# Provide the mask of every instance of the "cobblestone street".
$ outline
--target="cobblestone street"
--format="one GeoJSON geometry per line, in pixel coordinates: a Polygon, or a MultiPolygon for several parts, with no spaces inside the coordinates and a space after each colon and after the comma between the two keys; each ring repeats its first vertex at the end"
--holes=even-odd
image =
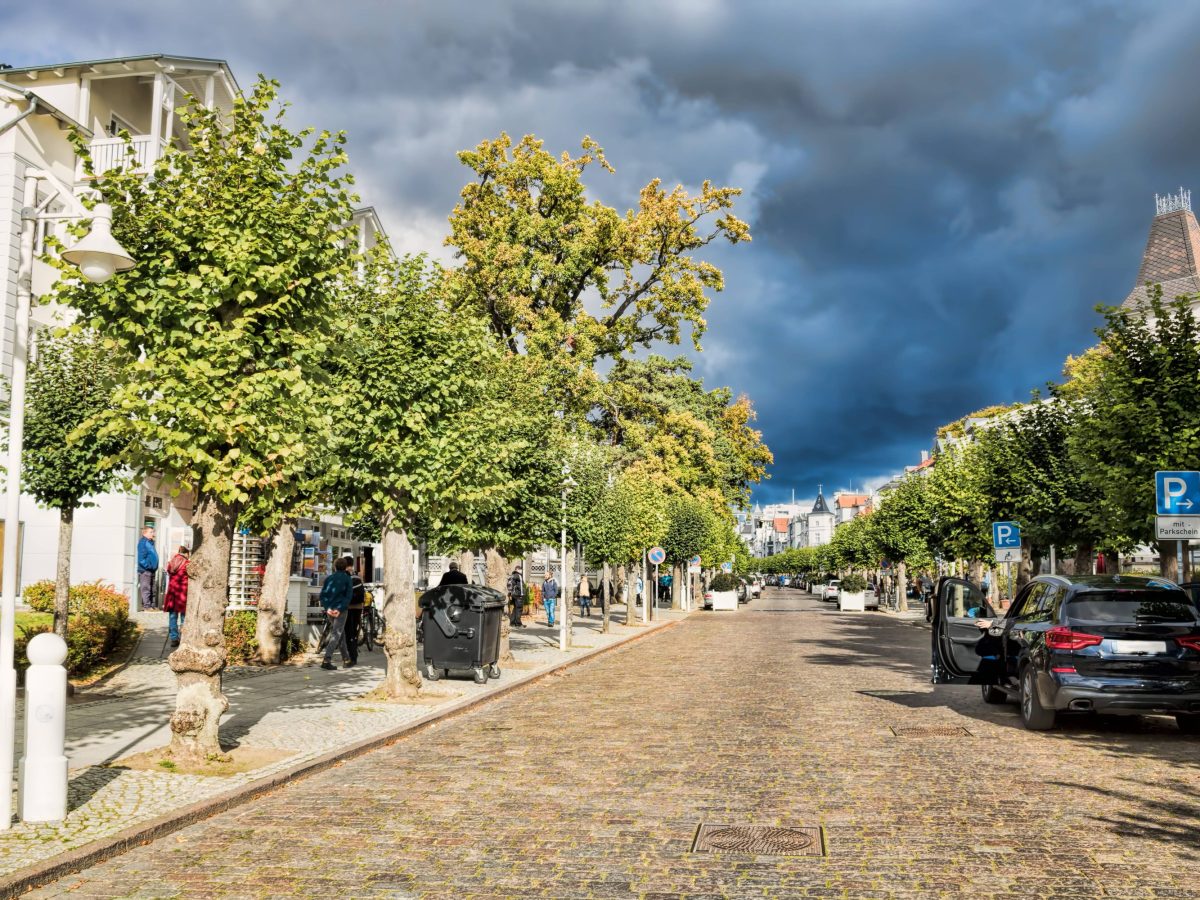
{"type": "Polygon", "coordinates": [[[684,623],[398,742],[27,895],[40,898],[491,897],[1200,897],[1200,741],[1180,735],[1170,719],[1075,721],[1044,735],[1022,730],[1014,707],[985,707],[976,688],[928,684],[928,631],[881,614],[843,614],[800,593],[772,589],[740,612],[694,614],[684,623]],[[691,851],[698,827],[704,825],[820,826],[825,829],[826,856],[762,856],[691,851]],[[898,736],[893,729],[959,725],[970,733],[957,736],[898,736]]]}

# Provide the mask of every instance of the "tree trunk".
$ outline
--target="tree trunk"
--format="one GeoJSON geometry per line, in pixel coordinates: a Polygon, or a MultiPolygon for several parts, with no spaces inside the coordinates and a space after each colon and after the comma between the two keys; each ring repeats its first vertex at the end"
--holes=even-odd
{"type": "Polygon", "coordinates": [[[672,611],[681,609],[681,600],[683,581],[683,567],[677,563],[672,565],[671,602],[672,611]]]}
{"type": "Polygon", "coordinates": [[[1092,543],[1082,543],[1076,547],[1073,562],[1073,571],[1068,574],[1081,575],[1087,575],[1091,574],[1093,547],[1092,543]]]}
{"type": "Polygon", "coordinates": [[[69,597],[74,508],[61,508],[60,514],[58,548],[56,567],[56,581],[54,607],[53,629],[57,635],[66,640],[69,615],[69,597]]]}
{"type": "Polygon", "coordinates": [[[475,556],[473,551],[469,550],[460,551],[459,558],[459,566],[460,570],[466,577],[469,583],[476,584],[475,561],[475,556]]]}
{"type": "Polygon", "coordinates": [[[189,578],[188,613],[181,634],[181,645],[168,658],[169,665],[176,674],[178,683],[176,710],[171,719],[171,756],[197,762],[221,754],[219,735],[220,716],[228,710],[228,702],[222,691],[221,675],[226,663],[224,616],[227,604],[231,547],[238,514],[238,506],[208,494],[198,496],[193,523],[193,547],[188,569],[189,578]]]}
{"type": "Polygon", "coordinates": [[[282,659],[283,639],[287,629],[285,618],[297,519],[289,517],[283,519],[271,537],[257,611],[256,633],[258,649],[255,661],[261,665],[277,665],[282,659]]]}
{"type": "Polygon", "coordinates": [[[972,583],[982,586],[982,578],[984,567],[982,560],[973,559],[969,561],[968,570],[968,578],[972,583]]]}
{"type": "Polygon", "coordinates": [[[576,557],[576,552],[574,548],[568,549],[564,567],[565,573],[564,583],[560,587],[560,599],[562,620],[565,624],[566,648],[570,650],[573,646],[573,628],[572,601],[575,596],[578,579],[575,569],[576,557]]]}
{"type": "Polygon", "coordinates": [[[1021,560],[1017,566],[1017,570],[1016,583],[1014,587],[1014,594],[1026,585],[1033,577],[1032,558],[1033,549],[1023,537],[1021,545],[1022,549],[1021,560]]]}
{"type": "MultiPolygon", "coordinates": [[[[485,547],[484,552],[484,558],[486,566],[486,586],[498,591],[507,598],[508,563],[496,547],[485,547]]],[[[510,644],[511,625],[507,609],[501,614],[500,639],[498,661],[502,664],[507,664],[513,660],[510,644]]]]}
{"type": "Polygon", "coordinates": [[[1178,574],[1177,541],[1171,540],[1159,540],[1158,544],[1160,559],[1160,570],[1162,577],[1172,581],[1178,581],[1178,574]]]}
{"type": "Polygon", "coordinates": [[[907,572],[906,563],[901,562],[896,565],[896,577],[897,605],[898,610],[902,612],[907,612],[909,608],[907,600],[907,572]]]}
{"type": "Polygon", "coordinates": [[[601,615],[602,633],[609,633],[609,611],[613,601],[615,592],[611,588],[612,567],[608,562],[604,562],[601,569],[600,588],[602,601],[601,606],[601,615]]]}
{"type": "Polygon", "coordinates": [[[411,700],[419,697],[422,684],[416,650],[416,601],[413,581],[412,548],[408,534],[392,514],[386,514],[383,523],[383,536],[384,597],[381,612],[385,624],[383,645],[386,659],[384,689],[389,699],[411,700]]]}
{"type": "MultiPolygon", "coordinates": [[[[1190,555],[1190,543],[1186,540],[1182,542],[1182,570],[1180,576],[1180,583],[1191,581],[1192,571],[1190,555]]],[[[1119,567],[1112,570],[1119,574],[1119,567]]]]}

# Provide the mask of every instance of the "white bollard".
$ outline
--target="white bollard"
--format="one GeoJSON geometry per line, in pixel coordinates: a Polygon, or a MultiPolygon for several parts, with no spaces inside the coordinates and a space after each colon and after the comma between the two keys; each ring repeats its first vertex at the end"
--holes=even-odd
{"type": "Polygon", "coordinates": [[[24,755],[20,762],[20,816],[23,822],[58,822],[66,818],[67,809],[68,760],[64,753],[66,710],[67,673],[63,664],[67,656],[67,645],[61,637],[52,633],[41,633],[32,638],[27,646],[27,655],[31,664],[25,679],[25,722],[24,755]]]}

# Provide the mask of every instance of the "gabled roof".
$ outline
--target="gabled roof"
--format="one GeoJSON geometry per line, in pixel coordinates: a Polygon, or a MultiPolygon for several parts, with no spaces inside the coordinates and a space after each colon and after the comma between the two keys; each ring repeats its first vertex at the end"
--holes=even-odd
{"type": "Polygon", "coordinates": [[[842,494],[835,499],[839,508],[846,509],[864,505],[869,502],[869,496],[864,494],[860,495],[856,494],[842,494]]]}
{"type": "Polygon", "coordinates": [[[831,512],[822,493],[819,493],[812,510],[812,514],[831,514],[831,512]]]}
{"type": "MultiPolygon", "coordinates": [[[[16,74],[20,74],[77,68],[94,68],[117,66],[138,62],[157,61],[169,64],[207,68],[221,68],[232,77],[227,61],[221,59],[181,56],[158,53],[104,59],[50,63],[25,66],[9,66],[0,70],[6,77],[16,74]]],[[[236,90],[236,80],[234,84],[236,90]]]]}
{"type": "Polygon", "coordinates": [[[1162,285],[1163,300],[1171,300],[1178,296],[1200,292],[1200,226],[1190,208],[1190,192],[1181,191],[1177,197],[1162,198],[1159,205],[1160,211],[1152,222],[1135,286],[1122,305],[1133,308],[1147,300],[1146,283],[1162,285]]]}

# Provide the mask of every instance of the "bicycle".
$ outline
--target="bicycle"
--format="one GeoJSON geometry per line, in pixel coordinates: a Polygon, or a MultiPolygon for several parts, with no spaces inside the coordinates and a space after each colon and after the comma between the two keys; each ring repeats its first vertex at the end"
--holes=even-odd
{"type": "Polygon", "coordinates": [[[359,646],[365,646],[368,651],[372,651],[375,645],[380,644],[384,627],[382,618],[375,604],[364,606],[361,619],[359,633],[359,646]]]}

